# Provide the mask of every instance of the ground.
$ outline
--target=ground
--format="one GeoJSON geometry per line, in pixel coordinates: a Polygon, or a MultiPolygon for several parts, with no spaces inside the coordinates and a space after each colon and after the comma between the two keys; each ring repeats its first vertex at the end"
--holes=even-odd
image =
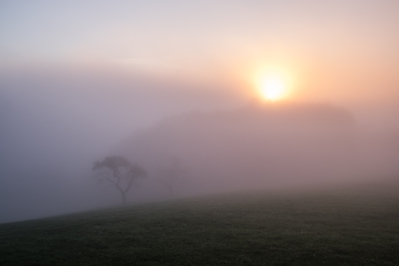
{"type": "Polygon", "coordinates": [[[238,193],[191,199],[186,199],[94,211],[90,212],[0,225],[0,265],[7,265],[374,265],[399,265],[399,193],[388,192],[368,187],[367,189],[349,189],[322,191],[303,193],[274,193],[266,192],[238,193]]]}

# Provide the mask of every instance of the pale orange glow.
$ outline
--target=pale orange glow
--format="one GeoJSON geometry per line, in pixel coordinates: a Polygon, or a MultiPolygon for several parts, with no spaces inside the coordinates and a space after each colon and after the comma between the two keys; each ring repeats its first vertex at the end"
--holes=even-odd
{"type": "Polygon", "coordinates": [[[275,101],[281,99],[284,95],[286,92],[286,85],[283,80],[282,78],[275,76],[271,76],[267,77],[264,77],[266,78],[262,81],[261,88],[261,93],[264,98],[271,101],[275,101]]]}
{"type": "Polygon", "coordinates": [[[258,72],[255,77],[255,85],[258,96],[259,97],[265,100],[272,101],[279,101],[284,99],[290,96],[290,92],[292,85],[292,79],[287,72],[282,70],[275,67],[268,67],[267,69],[263,69],[258,72]]]}

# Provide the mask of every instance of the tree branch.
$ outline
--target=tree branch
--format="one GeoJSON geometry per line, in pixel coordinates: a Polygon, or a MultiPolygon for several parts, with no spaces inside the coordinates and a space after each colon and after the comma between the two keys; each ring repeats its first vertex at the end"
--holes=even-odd
{"type": "Polygon", "coordinates": [[[118,184],[110,179],[109,177],[104,178],[113,184],[113,185],[119,188],[118,184]]]}
{"type": "Polygon", "coordinates": [[[134,179],[135,178],[130,178],[126,187],[124,190],[125,193],[130,190],[131,187],[133,183],[134,179]]]}

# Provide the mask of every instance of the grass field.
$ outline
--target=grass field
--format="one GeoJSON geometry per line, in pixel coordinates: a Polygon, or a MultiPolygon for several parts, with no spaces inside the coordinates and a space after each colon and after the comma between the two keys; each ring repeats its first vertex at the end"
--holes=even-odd
{"type": "Polygon", "coordinates": [[[347,190],[306,193],[271,194],[264,192],[234,194],[147,204],[139,206],[131,206],[71,215],[0,225],[0,265],[374,265],[399,265],[399,194],[394,191],[380,193],[372,189],[361,190],[347,189],[347,190]]]}

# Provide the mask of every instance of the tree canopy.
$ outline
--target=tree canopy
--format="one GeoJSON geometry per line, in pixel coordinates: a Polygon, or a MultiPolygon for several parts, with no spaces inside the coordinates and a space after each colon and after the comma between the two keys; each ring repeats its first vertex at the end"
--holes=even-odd
{"type": "Polygon", "coordinates": [[[126,202],[126,194],[131,188],[135,180],[139,178],[148,176],[145,169],[140,166],[136,164],[132,164],[128,159],[122,156],[109,156],[103,160],[94,162],[92,170],[96,172],[96,176],[99,180],[99,182],[105,181],[111,184],[121,193],[122,199],[122,203],[125,204],[126,202]]]}

